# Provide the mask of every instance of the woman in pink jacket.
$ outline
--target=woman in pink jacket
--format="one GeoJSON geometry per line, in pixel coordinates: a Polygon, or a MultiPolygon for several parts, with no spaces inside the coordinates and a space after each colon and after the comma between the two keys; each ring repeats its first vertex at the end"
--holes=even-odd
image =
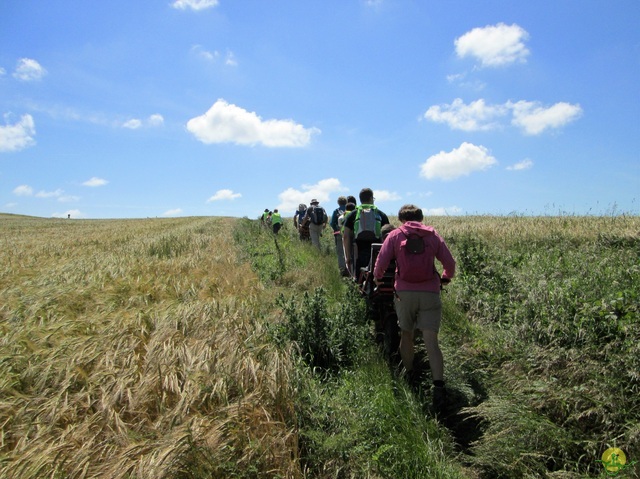
{"type": "Polygon", "coordinates": [[[456,263],[446,244],[433,227],[422,224],[423,218],[422,210],[414,205],[404,205],[399,209],[398,218],[403,225],[390,233],[383,243],[374,268],[374,277],[377,284],[392,260],[396,261],[396,272],[394,286],[396,292],[395,307],[401,332],[400,353],[404,367],[410,380],[416,380],[413,368],[414,352],[414,329],[421,329],[428,356],[434,385],[433,403],[436,411],[441,411],[444,407],[446,399],[446,391],[444,387],[444,372],[443,357],[438,341],[438,335],[442,314],[442,307],[440,295],[441,282],[446,284],[454,276],[456,263]],[[441,263],[443,268],[442,275],[437,272],[435,265],[435,258],[441,263]]]}

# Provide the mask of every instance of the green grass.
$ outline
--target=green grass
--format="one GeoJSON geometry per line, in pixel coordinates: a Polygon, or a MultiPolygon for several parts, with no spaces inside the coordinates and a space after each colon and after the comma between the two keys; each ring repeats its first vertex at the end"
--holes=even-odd
{"type": "Polygon", "coordinates": [[[322,380],[309,373],[300,387],[301,393],[298,404],[300,421],[304,426],[300,433],[304,465],[313,477],[352,477],[455,478],[466,477],[455,460],[454,445],[449,433],[425,415],[422,405],[404,384],[390,375],[388,366],[374,351],[369,351],[371,357],[359,367],[348,370],[329,380],[322,380]]]}
{"type": "Polygon", "coordinates": [[[469,463],[479,468],[488,477],[544,477],[549,473],[565,474],[569,477],[597,477],[604,471],[597,461],[609,446],[615,444],[631,457],[640,458],[640,329],[640,252],[639,221],[637,217],[569,218],[547,218],[479,219],[466,225],[449,223],[449,236],[459,262],[459,276],[452,288],[457,305],[464,312],[473,331],[457,359],[471,363],[486,385],[487,399],[466,411],[481,421],[483,433],[472,446],[469,463]],[[500,450],[499,461],[490,455],[500,450]]]}

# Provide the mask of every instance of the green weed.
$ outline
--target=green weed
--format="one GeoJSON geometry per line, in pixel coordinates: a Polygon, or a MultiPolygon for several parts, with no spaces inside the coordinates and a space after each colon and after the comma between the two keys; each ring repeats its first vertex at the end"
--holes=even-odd
{"type": "Polygon", "coordinates": [[[349,368],[358,362],[367,344],[370,332],[366,314],[366,308],[362,300],[353,293],[330,311],[325,291],[321,287],[312,293],[304,292],[299,300],[292,298],[288,300],[281,294],[275,303],[282,309],[283,320],[274,331],[277,342],[282,345],[293,342],[300,355],[310,368],[328,372],[336,372],[343,368],[349,368]]]}
{"type": "Polygon", "coordinates": [[[640,278],[637,218],[571,218],[505,219],[455,225],[449,231],[460,274],[451,288],[456,301],[474,325],[458,360],[475,365],[476,374],[483,377],[487,392],[487,399],[464,411],[483,421],[481,435],[470,450],[470,461],[491,477],[543,477],[551,472],[595,476],[603,472],[598,462],[604,446],[615,438],[618,446],[634,457],[640,453],[636,424],[640,421],[637,345],[640,341],[638,297],[640,278]]]}

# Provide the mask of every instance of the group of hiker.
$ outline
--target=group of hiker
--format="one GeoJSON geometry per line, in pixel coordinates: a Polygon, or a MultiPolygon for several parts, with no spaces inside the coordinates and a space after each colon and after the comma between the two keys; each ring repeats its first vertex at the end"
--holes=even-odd
{"type": "MultiPolygon", "coordinates": [[[[312,199],[308,207],[301,203],[292,220],[301,240],[309,241],[320,249],[320,238],[327,225],[331,227],[335,244],[338,266],[342,275],[358,280],[361,271],[372,271],[375,284],[380,284],[388,268],[394,268],[394,306],[400,330],[400,343],[399,350],[403,368],[403,373],[411,384],[417,382],[417,374],[414,368],[414,335],[416,330],[420,330],[426,348],[433,381],[433,404],[436,411],[442,411],[446,400],[443,357],[438,341],[438,333],[442,318],[441,285],[449,282],[455,273],[456,262],[445,242],[433,227],[423,224],[424,216],[421,208],[410,204],[402,206],[398,213],[398,220],[401,224],[397,228],[390,223],[388,216],[375,205],[374,191],[364,187],[359,194],[359,206],[353,196],[339,196],[338,205],[330,217],[316,198],[312,199]],[[372,259],[372,245],[381,243],[377,257],[372,259]],[[442,264],[442,274],[435,268],[435,259],[442,264]]],[[[275,209],[272,214],[266,209],[262,221],[272,225],[276,234],[282,219],[275,209]]]]}
{"type": "Polygon", "coordinates": [[[373,206],[374,199],[372,189],[364,188],[360,193],[360,207],[357,207],[357,199],[353,196],[340,196],[337,201],[339,206],[332,213],[330,218],[317,199],[312,199],[308,208],[305,204],[300,204],[294,215],[293,222],[301,240],[309,240],[316,248],[321,249],[320,238],[327,225],[331,227],[334,240],[339,269],[342,275],[355,277],[359,268],[368,265],[368,255],[370,251],[370,245],[379,236],[373,230],[367,239],[362,235],[354,239],[351,233],[355,225],[356,217],[360,219],[360,210],[366,207],[366,214],[362,216],[362,223],[367,230],[367,222],[372,225],[376,222],[376,217],[380,219],[379,224],[384,225],[389,223],[387,215],[373,206]],[[356,211],[356,216],[351,213],[356,211]]]}
{"type": "Polygon", "coordinates": [[[282,217],[277,208],[272,211],[266,208],[260,218],[261,222],[264,226],[272,228],[273,233],[277,235],[283,224],[282,217]]]}

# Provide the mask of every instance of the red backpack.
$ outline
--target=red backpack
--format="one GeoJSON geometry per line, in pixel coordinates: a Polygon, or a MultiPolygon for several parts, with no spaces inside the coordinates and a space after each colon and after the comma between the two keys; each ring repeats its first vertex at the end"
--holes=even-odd
{"type": "Polygon", "coordinates": [[[400,228],[401,234],[405,238],[400,241],[399,251],[396,258],[398,275],[402,280],[411,283],[418,283],[425,282],[433,278],[436,273],[434,261],[435,259],[435,252],[427,236],[421,236],[415,233],[410,232],[401,226],[400,228]]]}

